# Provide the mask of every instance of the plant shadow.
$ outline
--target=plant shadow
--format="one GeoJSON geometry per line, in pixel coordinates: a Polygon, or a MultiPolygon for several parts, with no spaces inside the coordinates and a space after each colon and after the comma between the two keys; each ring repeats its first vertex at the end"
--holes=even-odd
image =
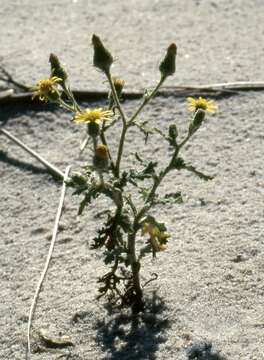
{"type": "Polygon", "coordinates": [[[39,175],[42,174],[47,174],[51,175],[54,181],[59,182],[62,180],[58,177],[56,177],[56,174],[52,173],[49,169],[43,168],[37,166],[9,156],[8,154],[1,150],[0,151],[0,162],[2,162],[18,168],[23,171],[28,172],[39,175]]]}
{"type": "Polygon", "coordinates": [[[113,310],[110,308],[107,309],[112,318],[108,321],[97,321],[96,326],[97,330],[96,341],[107,354],[104,359],[113,360],[139,360],[148,359],[153,360],[156,358],[155,354],[161,344],[167,341],[166,331],[170,326],[170,322],[166,315],[167,308],[163,300],[154,292],[151,298],[146,299],[146,305],[145,312],[137,314],[119,312],[113,315],[113,310]]]}
{"type": "Polygon", "coordinates": [[[186,355],[188,359],[189,360],[227,360],[225,356],[222,355],[212,347],[212,343],[207,341],[201,341],[190,345],[187,349],[186,355]]]}

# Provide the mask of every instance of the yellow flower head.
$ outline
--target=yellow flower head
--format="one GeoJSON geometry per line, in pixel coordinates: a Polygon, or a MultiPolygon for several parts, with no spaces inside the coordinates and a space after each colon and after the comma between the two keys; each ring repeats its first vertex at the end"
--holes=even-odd
{"type": "Polygon", "coordinates": [[[121,93],[125,84],[125,81],[122,79],[117,78],[113,78],[113,81],[117,94],[120,96],[121,93]]]}
{"type": "Polygon", "coordinates": [[[111,118],[112,112],[107,110],[105,111],[101,109],[103,108],[96,108],[92,110],[88,109],[84,110],[86,111],[79,112],[74,116],[73,121],[76,123],[87,123],[85,124],[94,123],[99,124],[100,122],[108,120],[111,118]]]}
{"type": "Polygon", "coordinates": [[[191,112],[195,112],[199,109],[201,109],[209,113],[215,113],[217,110],[217,106],[213,100],[207,100],[204,98],[200,97],[197,99],[190,97],[187,98],[188,106],[188,110],[191,112]]]}
{"type": "Polygon", "coordinates": [[[171,235],[166,232],[162,231],[159,230],[158,226],[152,223],[145,222],[142,227],[142,236],[146,234],[150,235],[150,242],[154,251],[158,252],[161,251],[165,251],[167,247],[165,244],[170,236],[171,235]]]}
{"type": "Polygon", "coordinates": [[[61,78],[54,76],[52,78],[39,80],[37,84],[33,89],[34,91],[33,95],[33,99],[38,96],[41,101],[49,102],[47,101],[49,100],[55,100],[59,96],[57,88],[57,86],[62,80],[61,78]]]}
{"type": "Polygon", "coordinates": [[[146,222],[143,224],[142,231],[142,236],[146,234],[149,234],[151,236],[156,236],[158,231],[159,231],[157,227],[156,225],[155,227],[155,225],[151,223],[146,222]]]}

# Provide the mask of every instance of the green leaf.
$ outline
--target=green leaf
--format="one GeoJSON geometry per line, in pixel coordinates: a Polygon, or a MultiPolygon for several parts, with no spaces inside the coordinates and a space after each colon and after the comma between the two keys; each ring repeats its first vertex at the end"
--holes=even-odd
{"type": "Polygon", "coordinates": [[[143,160],[136,151],[135,156],[136,158],[142,165],[144,161],[143,160]]]}
{"type": "Polygon", "coordinates": [[[172,167],[178,170],[184,169],[186,165],[185,164],[184,160],[180,157],[177,157],[174,161],[172,165],[172,167]]]}
{"type": "Polygon", "coordinates": [[[91,186],[89,190],[85,193],[85,196],[83,200],[81,201],[78,212],[78,215],[81,215],[85,207],[92,202],[92,200],[97,198],[101,193],[102,192],[100,188],[98,187],[91,186]]]}
{"type": "Polygon", "coordinates": [[[206,181],[213,180],[214,178],[214,176],[207,175],[197,170],[196,169],[196,168],[190,165],[189,166],[185,166],[185,169],[193,173],[199,177],[201,179],[206,181]]]}
{"type": "Polygon", "coordinates": [[[157,196],[154,201],[154,204],[175,204],[175,203],[179,204],[183,203],[183,201],[182,197],[181,192],[176,192],[174,193],[169,193],[162,197],[157,196]]]}
{"type": "Polygon", "coordinates": [[[190,165],[187,165],[183,159],[179,157],[177,157],[174,161],[172,165],[172,168],[174,168],[178,170],[184,169],[193,173],[201,179],[207,181],[211,180],[215,177],[202,173],[202,172],[197,170],[194,166],[190,165]]]}
{"type": "Polygon", "coordinates": [[[137,186],[135,180],[143,180],[153,178],[157,176],[156,171],[157,170],[155,170],[158,164],[158,162],[148,161],[150,162],[142,161],[142,165],[143,163],[145,167],[143,170],[139,171],[133,170],[135,169],[130,169],[129,173],[128,174],[128,181],[134,185],[137,186]]]}

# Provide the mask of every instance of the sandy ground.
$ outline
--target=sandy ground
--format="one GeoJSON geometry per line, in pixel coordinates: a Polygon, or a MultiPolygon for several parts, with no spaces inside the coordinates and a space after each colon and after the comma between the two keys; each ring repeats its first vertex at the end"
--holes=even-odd
{"type": "MultiPolygon", "coordinates": [[[[173,173],[161,190],[172,189],[183,191],[184,204],[159,208],[155,212],[167,225],[173,235],[167,251],[161,254],[154,263],[149,258],[146,262],[143,275],[147,280],[152,272],[158,272],[160,277],[147,288],[148,306],[145,314],[134,320],[126,310],[111,313],[103,300],[96,302],[98,276],[105,271],[101,254],[90,250],[89,245],[98,225],[97,212],[109,204],[103,201],[88,210],[81,218],[77,218],[78,201],[68,193],[57,244],[46,282],[40,297],[34,323],[34,330],[43,328],[54,334],[70,334],[75,344],[68,359],[85,360],[187,359],[185,348],[194,341],[208,340],[229,360],[264,360],[264,273],[263,208],[264,186],[263,153],[263,128],[264,94],[249,92],[219,100],[219,113],[212,117],[184,151],[184,157],[204,172],[215,175],[215,179],[207,183],[185,173],[173,173]]],[[[29,83],[48,74],[47,58],[50,51],[58,52],[70,69],[74,87],[105,89],[103,76],[91,67],[92,52],[89,46],[91,34],[96,32],[102,35],[118,58],[114,70],[117,75],[127,74],[128,88],[150,86],[157,77],[155,70],[162,52],[170,41],[176,41],[179,47],[178,74],[168,84],[245,80],[260,80],[263,73],[263,23],[264,5],[263,1],[134,1],[130,3],[107,1],[92,2],[86,1],[12,1],[2,0],[0,11],[1,38],[0,43],[2,64],[20,80],[29,83]]],[[[61,188],[43,168],[8,140],[1,136],[0,159],[1,190],[0,195],[0,223],[1,227],[0,260],[1,303],[0,308],[0,359],[24,360],[27,316],[37,281],[47,253],[61,188]]],[[[56,165],[62,170],[71,163],[76,169],[90,159],[88,151],[82,158],[78,158],[78,146],[83,129],[69,123],[70,115],[52,107],[14,106],[1,106],[1,124],[56,165]]],[[[187,127],[186,100],[172,97],[157,98],[141,117],[165,129],[176,120],[183,135],[187,127]]],[[[142,151],[164,162],[167,157],[166,146],[157,135],[145,146],[141,135],[132,129],[128,139],[129,150],[133,152],[142,144],[142,151]]],[[[56,359],[59,354],[37,353],[32,356],[33,360],[56,359]]],[[[126,153],[124,166],[131,166],[133,159],[126,153]]],[[[128,112],[135,106],[136,102],[126,102],[125,107],[128,112]]],[[[110,137],[114,147],[118,132],[113,130],[110,137]]],[[[100,104],[83,104],[83,106],[104,105],[100,104]]]]}

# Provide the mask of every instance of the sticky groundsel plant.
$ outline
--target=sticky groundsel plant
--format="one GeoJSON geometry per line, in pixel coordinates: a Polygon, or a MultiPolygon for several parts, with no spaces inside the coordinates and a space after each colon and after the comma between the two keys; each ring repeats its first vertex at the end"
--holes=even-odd
{"type": "Polygon", "coordinates": [[[77,103],[70,88],[67,73],[55,54],[50,54],[51,74],[49,79],[40,80],[34,89],[34,95],[42,101],[56,103],[73,113],[72,121],[77,124],[86,124],[87,136],[81,146],[82,152],[91,139],[93,158],[92,163],[87,165],[78,173],[73,174],[67,184],[74,189],[74,194],[82,196],[79,209],[79,215],[83,213],[84,209],[100,196],[105,196],[111,199],[113,206],[111,210],[106,209],[106,219],[104,225],[99,230],[91,245],[92,249],[104,249],[104,263],[110,266],[109,271],[99,279],[99,297],[109,295],[111,300],[119,301],[121,305],[129,305],[135,312],[144,311],[143,287],[140,274],[143,258],[150,253],[155,258],[157,253],[166,250],[170,236],[165,225],[149,213],[156,204],[178,203],[182,201],[180,192],[171,192],[161,197],[158,192],[160,184],[166,180],[166,176],[171,172],[185,170],[190,171],[204,180],[211,180],[210,176],[205,175],[186,162],[180,155],[181,150],[202,125],[207,112],[215,112],[217,107],[212,100],[188,98],[189,110],[192,115],[186,136],[180,142],[176,123],[170,124],[166,132],[154,127],[148,129],[148,124],[139,121],[138,116],[146,105],[155,95],[166,79],[175,73],[177,46],[173,43],[169,46],[164,57],[159,66],[160,78],[155,88],[151,91],[146,91],[140,105],[134,112],[132,116],[128,117],[123,108],[121,99],[124,85],[124,81],[113,77],[111,73],[113,57],[97,35],[93,35],[92,42],[94,51],[93,60],[93,65],[102,72],[107,79],[110,87],[107,108],[84,109],[77,103]],[[168,163],[160,167],[156,160],[148,161],[138,153],[134,154],[140,169],[131,168],[125,171],[122,167],[123,150],[126,144],[126,136],[131,127],[135,127],[145,135],[145,140],[155,132],[166,142],[169,149],[168,163]],[[120,131],[119,140],[117,149],[111,149],[108,144],[107,134],[109,129],[115,125],[120,131]],[[143,242],[137,240],[145,237],[145,244],[140,246],[143,242]]]}

